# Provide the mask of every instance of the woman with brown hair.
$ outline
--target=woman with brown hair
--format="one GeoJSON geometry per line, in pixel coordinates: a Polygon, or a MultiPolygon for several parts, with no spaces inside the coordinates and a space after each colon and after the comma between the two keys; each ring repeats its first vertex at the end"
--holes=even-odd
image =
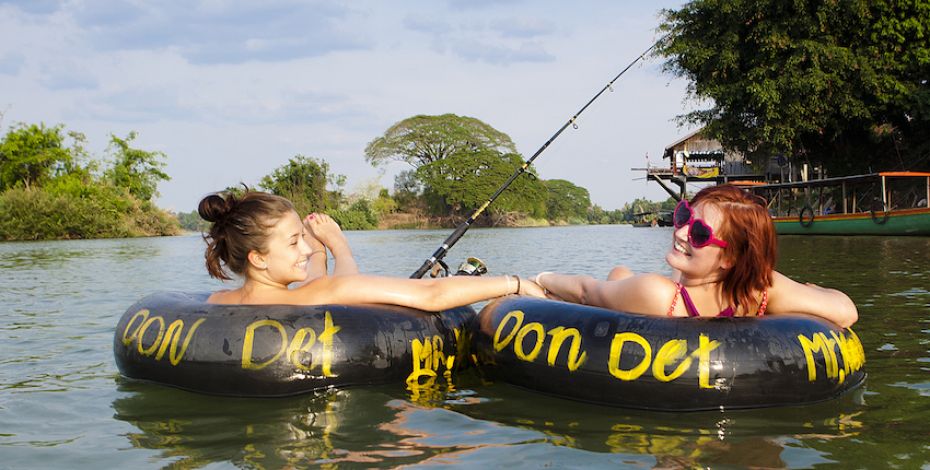
{"type": "Polygon", "coordinates": [[[773,224],[766,210],[764,201],[732,185],[705,187],[689,202],[683,199],[674,211],[674,235],[666,260],[673,269],[671,278],[656,274],[635,274],[623,267],[614,268],[605,282],[586,276],[572,276],[545,272],[537,275],[534,280],[547,291],[550,298],[634,313],[675,317],[720,316],[724,317],[787,313],[806,313],[824,318],[842,327],[849,327],[859,318],[856,306],[843,292],[810,284],[798,283],[775,271],[776,238],[773,224]]]}
{"type": "Polygon", "coordinates": [[[231,279],[230,272],[242,276],[245,282],[239,288],[215,292],[207,299],[210,304],[285,304],[308,305],[374,303],[399,305],[430,311],[439,311],[509,294],[527,294],[542,295],[542,290],[533,283],[515,276],[483,277],[462,276],[439,279],[403,279],[359,274],[348,242],[337,224],[325,214],[311,214],[302,220],[288,199],[258,191],[248,191],[239,197],[231,193],[209,195],[200,202],[198,210],[201,217],[212,224],[206,236],[206,267],[212,277],[225,280],[231,279]],[[334,268],[332,274],[327,273],[327,248],[334,256],[334,268]]]}

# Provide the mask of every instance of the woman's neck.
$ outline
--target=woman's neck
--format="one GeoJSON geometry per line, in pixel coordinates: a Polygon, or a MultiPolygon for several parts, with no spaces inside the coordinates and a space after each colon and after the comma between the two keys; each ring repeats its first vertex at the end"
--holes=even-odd
{"type": "Polygon", "coordinates": [[[693,298],[695,293],[699,298],[712,299],[722,309],[726,307],[729,303],[723,293],[723,288],[722,281],[718,279],[698,278],[690,278],[683,273],[678,283],[688,289],[689,294],[692,294],[693,298]]]}
{"type": "Polygon", "coordinates": [[[681,273],[678,282],[688,288],[712,289],[721,290],[722,288],[722,282],[720,279],[707,277],[699,278],[701,277],[689,277],[686,273],[681,273]]]}
{"type": "Polygon", "coordinates": [[[270,293],[274,293],[283,290],[287,290],[287,286],[257,276],[255,277],[248,277],[242,286],[235,291],[240,295],[243,304],[247,301],[261,301],[264,296],[270,293]]]}

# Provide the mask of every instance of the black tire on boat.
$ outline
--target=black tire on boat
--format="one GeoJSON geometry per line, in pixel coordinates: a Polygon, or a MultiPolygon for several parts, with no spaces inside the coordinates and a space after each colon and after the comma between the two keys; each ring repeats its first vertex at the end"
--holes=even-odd
{"type": "Polygon", "coordinates": [[[799,214],[799,222],[801,226],[806,228],[810,227],[813,223],[814,219],[814,210],[809,204],[804,206],[801,210],[799,214]]]}
{"type": "Polygon", "coordinates": [[[870,210],[870,214],[872,221],[876,224],[880,225],[884,225],[888,221],[889,217],[889,211],[885,210],[884,204],[878,200],[873,200],[870,210]]]}

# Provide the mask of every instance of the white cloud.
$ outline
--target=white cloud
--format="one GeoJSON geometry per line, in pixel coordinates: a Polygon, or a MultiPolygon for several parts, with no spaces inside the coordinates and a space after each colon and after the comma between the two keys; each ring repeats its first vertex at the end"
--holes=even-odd
{"type": "Polygon", "coordinates": [[[372,44],[363,32],[346,25],[357,13],[335,2],[286,0],[255,2],[160,2],[75,0],[63,4],[59,10],[33,9],[29,12],[67,17],[82,30],[85,40],[97,51],[174,49],[192,63],[215,64],[240,63],[249,61],[272,62],[324,55],[336,51],[370,48],[372,44]]]}
{"type": "Polygon", "coordinates": [[[491,22],[490,26],[504,37],[508,37],[529,38],[549,35],[557,31],[555,24],[549,21],[538,18],[526,18],[512,17],[510,18],[496,20],[491,22]]]}
{"type": "MultiPolygon", "coordinates": [[[[412,115],[452,113],[476,117],[509,134],[528,157],[589,98],[654,40],[658,5],[600,0],[577,5],[560,2],[435,2],[423,0],[400,4],[368,0],[350,3],[289,1],[257,2],[202,1],[173,3],[132,1],[0,2],[0,103],[6,125],[17,121],[56,123],[87,134],[92,151],[102,152],[110,133],[121,135],[137,130],[139,147],[166,152],[171,181],[161,185],[160,205],[184,211],[192,210],[203,194],[243,181],[252,184],[297,153],[327,159],[334,172],[347,175],[350,188],[376,177],[388,188],[404,165],[389,166],[383,177],[363,160],[363,147],[394,123],[412,115]]],[[[564,178],[588,188],[595,202],[610,209],[639,196],[665,198],[659,188],[634,181],[630,167],[642,166],[647,151],[656,163],[663,147],[682,134],[670,120],[683,112],[684,85],[661,73],[656,62],[635,67],[581,117],[579,130],[568,129],[535,163],[542,178],[564,178]]]]}
{"type": "Polygon", "coordinates": [[[514,46],[509,46],[473,41],[460,41],[451,48],[457,55],[467,60],[482,61],[498,65],[505,65],[526,62],[550,62],[554,60],[554,56],[546,51],[542,44],[535,42],[524,42],[514,46]]]}

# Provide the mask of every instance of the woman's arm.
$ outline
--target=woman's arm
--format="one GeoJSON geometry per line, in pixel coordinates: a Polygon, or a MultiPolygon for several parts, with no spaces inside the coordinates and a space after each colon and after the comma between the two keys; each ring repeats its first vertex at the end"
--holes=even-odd
{"type": "Polygon", "coordinates": [[[769,299],[766,313],[776,314],[783,313],[803,313],[818,316],[828,320],[844,328],[850,327],[858,320],[858,312],[856,306],[848,296],[842,292],[834,289],[825,288],[811,284],[801,284],[777,272],[773,272],[773,285],[769,292],[769,299]]]}
{"type": "Polygon", "coordinates": [[[316,305],[314,304],[348,304],[371,303],[400,305],[430,311],[439,311],[509,294],[541,294],[541,288],[530,281],[512,276],[487,277],[459,276],[437,279],[408,279],[361,275],[345,275],[320,278],[297,289],[280,292],[283,303],[316,305]]]}
{"type": "Polygon", "coordinates": [[[535,276],[535,281],[543,288],[565,301],[606,308],[614,310],[652,315],[664,315],[675,292],[674,283],[660,275],[652,274],[629,275],[615,280],[600,281],[590,276],[567,275],[545,272],[535,276]]]}
{"type": "Polygon", "coordinates": [[[308,256],[308,260],[306,269],[307,273],[307,277],[301,284],[305,284],[315,279],[328,274],[327,254],[325,245],[313,236],[310,226],[314,218],[314,214],[310,214],[304,218],[303,222],[305,230],[303,236],[305,241],[311,249],[311,253],[308,256]]]}
{"type": "Polygon", "coordinates": [[[348,242],[340,227],[332,218],[325,214],[314,213],[307,217],[309,227],[313,236],[326,246],[332,254],[334,259],[334,266],[333,275],[337,276],[354,275],[359,273],[358,268],[350,247],[348,242]]]}

